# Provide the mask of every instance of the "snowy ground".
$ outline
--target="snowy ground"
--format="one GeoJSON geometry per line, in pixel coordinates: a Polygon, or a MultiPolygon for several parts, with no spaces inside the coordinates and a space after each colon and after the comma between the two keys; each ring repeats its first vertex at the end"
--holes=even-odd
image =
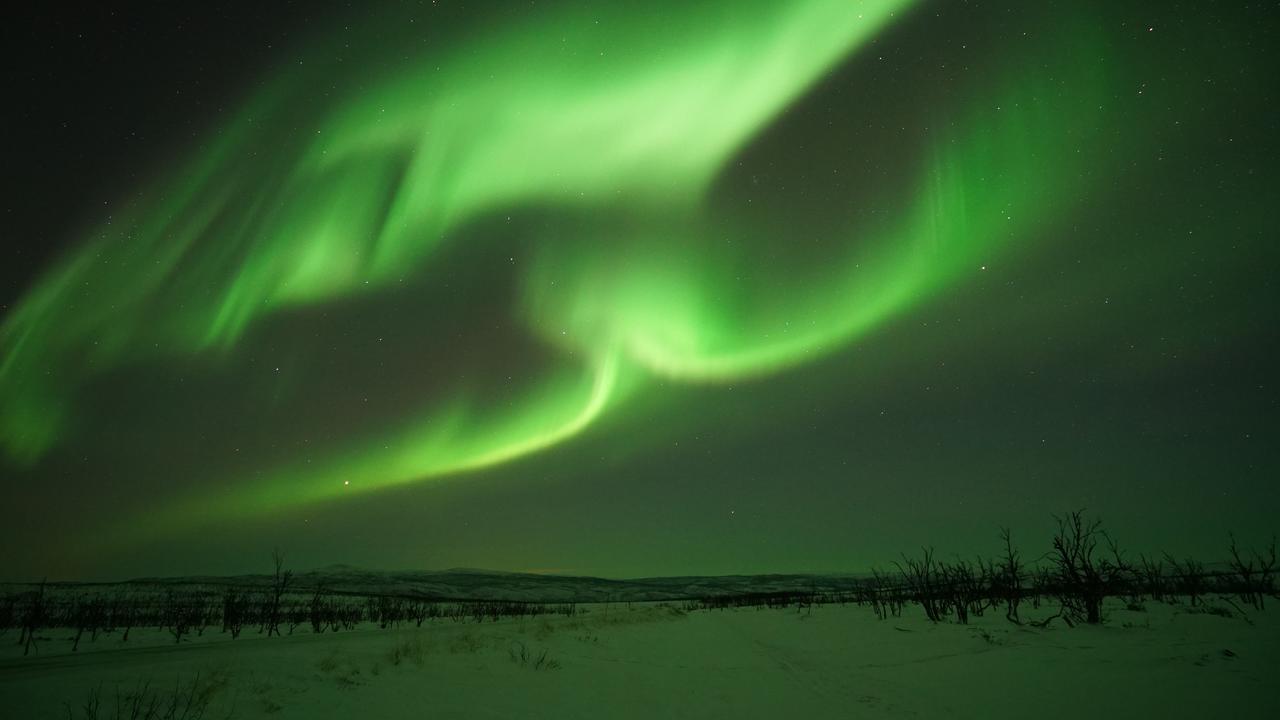
{"type": "Polygon", "coordinates": [[[1113,607],[1107,626],[1067,628],[1057,623],[1045,630],[1013,626],[998,615],[975,618],[972,625],[928,624],[919,609],[908,605],[901,617],[879,622],[867,607],[818,605],[812,611],[753,609],[684,612],[665,604],[591,605],[578,617],[459,624],[439,619],[418,629],[382,630],[372,627],[334,634],[266,638],[249,633],[233,641],[213,631],[177,646],[160,631],[135,631],[127,644],[106,636],[71,653],[66,631],[47,631],[38,656],[22,658],[13,632],[0,639],[0,716],[11,718],[67,718],[67,702],[78,719],[91,689],[101,687],[104,718],[112,717],[117,686],[123,694],[149,680],[152,688],[169,688],[198,674],[213,696],[206,718],[469,718],[645,718],[910,717],[1163,718],[1280,717],[1280,609],[1231,618],[1186,612],[1188,607],[1148,603],[1144,613],[1113,607]],[[545,650],[544,667],[533,667],[545,650]]]}

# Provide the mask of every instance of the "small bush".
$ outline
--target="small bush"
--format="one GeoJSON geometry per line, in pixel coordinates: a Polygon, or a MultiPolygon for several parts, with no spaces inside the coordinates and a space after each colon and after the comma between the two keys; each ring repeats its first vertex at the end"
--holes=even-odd
{"type": "Polygon", "coordinates": [[[149,681],[141,681],[132,691],[122,691],[117,685],[113,702],[104,707],[101,685],[90,690],[84,702],[76,708],[64,703],[67,720],[202,720],[213,697],[221,688],[223,683],[202,682],[198,672],[188,683],[176,680],[172,689],[160,690],[153,689],[149,681]]]}
{"type": "Polygon", "coordinates": [[[516,641],[508,649],[509,659],[522,667],[528,667],[536,671],[543,670],[556,670],[562,667],[560,662],[550,657],[549,650],[544,649],[539,652],[531,652],[524,643],[516,641]]]}
{"type": "Polygon", "coordinates": [[[424,664],[428,648],[420,638],[415,638],[395,644],[388,653],[387,658],[391,665],[397,666],[410,661],[419,666],[424,664]]]}

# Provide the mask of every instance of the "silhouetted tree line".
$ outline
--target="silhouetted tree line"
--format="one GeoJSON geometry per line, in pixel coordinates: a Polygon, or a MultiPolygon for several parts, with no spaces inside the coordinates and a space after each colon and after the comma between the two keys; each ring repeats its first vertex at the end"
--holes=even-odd
{"type": "Polygon", "coordinates": [[[711,596],[687,601],[684,608],[689,610],[708,609],[720,609],[746,607],[758,607],[776,609],[795,607],[800,610],[804,610],[815,604],[824,604],[844,601],[844,595],[838,591],[825,592],[803,591],[789,591],[758,592],[711,596]]]}
{"type": "Polygon", "coordinates": [[[745,607],[806,609],[816,604],[847,603],[870,606],[881,620],[900,616],[904,605],[917,605],[932,622],[953,621],[964,624],[990,610],[1002,610],[1009,623],[1045,626],[1059,618],[1068,625],[1103,623],[1105,599],[1118,596],[1135,608],[1147,601],[1201,605],[1206,595],[1213,595],[1242,611],[1241,605],[1263,611],[1266,597],[1277,598],[1275,579],[1277,561],[1275,537],[1264,550],[1241,549],[1232,533],[1222,569],[1208,570],[1203,563],[1191,558],[1178,559],[1166,553],[1157,559],[1143,555],[1132,561],[1097,519],[1080,510],[1058,517],[1049,548],[1033,565],[1024,561],[1007,528],[1000,528],[1000,553],[992,558],[940,560],[934,548],[923,548],[915,555],[903,554],[891,572],[873,568],[870,577],[856,580],[846,589],[819,592],[789,591],[709,596],[686,602],[685,610],[745,607]],[[1057,612],[1036,621],[1024,621],[1020,610],[1028,603],[1036,610],[1050,601],[1057,612]]]}
{"type": "MultiPolygon", "coordinates": [[[[1275,537],[1263,550],[1241,548],[1230,534],[1226,560],[1212,571],[1193,558],[1139,556],[1132,561],[1099,521],[1078,510],[1057,518],[1049,549],[1034,563],[1026,563],[1006,527],[1001,529],[999,554],[994,557],[940,559],[932,547],[893,562],[894,570],[873,569],[869,577],[852,579],[842,588],[725,594],[687,600],[684,610],[753,607],[811,610],[814,605],[837,603],[871,606],[879,619],[901,616],[904,606],[918,605],[929,620],[964,622],[1000,609],[1011,623],[1044,626],[1059,618],[1068,625],[1103,623],[1105,599],[1119,597],[1135,608],[1146,601],[1200,605],[1211,595],[1243,612],[1244,607],[1262,611],[1267,597],[1277,598],[1275,537]],[[1049,602],[1056,613],[1032,622],[1020,614],[1026,605],[1038,610],[1049,602]]],[[[482,600],[448,600],[408,595],[333,592],[323,587],[297,589],[280,553],[273,554],[274,571],[266,585],[145,591],[125,586],[117,592],[86,592],[42,583],[26,591],[0,596],[0,634],[16,629],[25,655],[37,650],[43,629],[70,628],[73,652],[87,635],[90,643],[106,633],[127,641],[133,628],[152,627],[167,631],[176,643],[215,627],[235,640],[248,627],[265,636],[287,635],[306,625],[314,633],[348,631],[365,622],[387,629],[439,619],[475,623],[550,614],[576,615],[577,604],[482,600]]]]}
{"type": "Polygon", "coordinates": [[[16,629],[25,655],[38,650],[42,632],[55,628],[72,630],[72,651],[78,650],[83,637],[95,642],[100,635],[119,635],[121,641],[128,641],[131,630],[141,627],[157,628],[172,636],[176,644],[215,628],[235,639],[248,627],[265,636],[292,635],[297,628],[307,626],[314,634],[355,629],[360,623],[373,623],[384,629],[410,624],[419,627],[426,621],[438,619],[460,622],[479,622],[546,615],[576,615],[577,604],[479,600],[443,600],[410,595],[336,593],[318,585],[303,593],[292,587],[292,574],[283,568],[283,556],[274,555],[275,571],[267,586],[173,589],[157,592],[126,588],[114,592],[62,590],[43,582],[29,591],[0,595],[0,634],[16,629]]]}

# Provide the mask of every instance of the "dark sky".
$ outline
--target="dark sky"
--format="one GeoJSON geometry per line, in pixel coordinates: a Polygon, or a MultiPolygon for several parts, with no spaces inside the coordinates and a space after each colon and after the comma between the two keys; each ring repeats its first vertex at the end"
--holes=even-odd
{"type": "Polygon", "coordinates": [[[1276,115],[1268,5],[803,0],[795,3],[497,4],[107,4],[93,11],[43,10],[6,22],[5,190],[0,226],[0,478],[5,508],[2,579],[97,577],[259,571],[276,545],[300,568],[343,562],[373,568],[477,567],[618,576],[864,570],[926,543],[947,555],[994,552],[998,526],[1009,525],[1032,557],[1046,544],[1054,513],[1088,507],[1132,550],[1220,555],[1229,529],[1255,543],[1275,532],[1277,452],[1276,115]]]}

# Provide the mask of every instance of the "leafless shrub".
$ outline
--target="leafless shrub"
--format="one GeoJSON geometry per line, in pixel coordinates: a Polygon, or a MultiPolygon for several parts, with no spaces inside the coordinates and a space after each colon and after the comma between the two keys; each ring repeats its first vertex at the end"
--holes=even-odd
{"type": "Polygon", "coordinates": [[[942,604],[949,605],[957,623],[967,624],[970,616],[981,616],[986,606],[985,598],[987,594],[987,576],[981,569],[981,563],[977,566],[968,561],[958,559],[952,563],[941,563],[937,564],[938,592],[942,604]]]}
{"type": "Polygon", "coordinates": [[[195,593],[181,593],[170,589],[165,596],[162,613],[162,625],[175,639],[175,644],[180,643],[182,638],[194,630],[198,630],[202,632],[205,624],[205,608],[204,599],[195,593]]]}
{"type": "Polygon", "coordinates": [[[72,651],[77,652],[81,639],[85,632],[89,632],[92,639],[96,639],[97,633],[107,621],[107,612],[104,600],[100,597],[82,593],[77,597],[68,613],[68,624],[76,627],[76,633],[73,639],[72,651]]]}
{"type": "Polygon", "coordinates": [[[1230,537],[1228,565],[1238,581],[1238,594],[1242,602],[1251,604],[1257,610],[1265,610],[1265,596],[1274,592],[1273,577],[1277,561],[1276,542],[1274,535],[1267,549],[1261,553],[1251,548],[1247,555],[1239,549],[1233,532],[1230,537]]]}
{"type": "Polygon", "coordinates": [[[329,626],[332,613],[323,583],[314,588],[308,608],[308,614],[313,633],[321,635],[329,626]]]}
{"type": "Polygon", "coordinates": [[[394,645],[388,653],[387,659],[394,666],[398,666],[409,660],[420,666],[424,664],[427,648],[420,636],[414,638],[402,641],[394,645]]]}
{"type": "Polygon", "coordinates": [[[559,661],[549,657],[549,651],[545,649],[539,653],[538,657],[534,660],[533,667],[534,670],[554,670],[558,669],[562,666],[559,661]]]}
{"type": "Polygon", "coordinates": [[[909,598],[921,605],[930,621],[935,622],[942,621],[946,606],[941,597],[940,586],[941,580],[940,569],[933,558],[934,548],[923,548],[920,558],[914,558],[903,555],[901,563],[895,563],[899,570],[907,587],[909,598]]]}
{"type": "Polygon", "coordinates": [[[248,618],[250,607],[250,601],[247,594],[235,588],[226,588],[223,593],[222,602],[222,624],[223,632],[229,632],[233,640],[238,638],[248,618]]]}
{"type": "Polygon", "coordinates": [[[1170,596],[1167,579],[1164,572],[1164,562],[1140,554],[1138,566],[1134,569],[1137,577],[1139,592],[1154,601],[1159,602],[1165,602],[1170,596]]]}
{"type": "Polygon", "coordinates": [[[528,648],[523,642],[517,641],[511,644],[508,648],[508,653],[510,661],[517,664],[524,665],[528,663],[528,648]]]}
{"type": "Polygon", "coordinates": [[[379,627],[385,629],[389,627],[394,628],[407,617],[406,606],[404,601],[398,598],[382,596],[368,598],[369,612],[370,618],[378,623],[379,627]]]}
{"type": "Polygon", "coordinates": [[[409,603],[408,610],[409,617],[415,621],[416,627],[420,627],[425,620],[439,617],[441,613],[439,606],[421,599],[415,599],[409,603]]]}
{"type": "Polygon", "coordinates": [[[1068,624],[1083,621],[1089,624],[1102,623],[1102,602],[1122,578],[1127,568],[1117,545],[1102,528],[1100,519],[1086,519],[1083,511],[1074,511],[1062,517],[1056,517],[1058,529],[1053,538],[1053,551],[1050,557],[1053,567],[1052,581],[1062,608],[1061,616],[1068,624]],[[1107,541],[1111,557],[1103,556],[1098,550],[1099,539],[1107,541]]]}
{"type": "Polygon", "coordinates": [[[288,634],[292,636],[296,628],[306,623],[309,618],[309,605],[299,602],[287,604],[282,613],[283,620],[288,627],[288,634]]]}
{"type": "Polygon", "coordinates": [[[889,574],[873,567],[872,572],[872,581],[866,592],[866,598],[871,604],[876,615],[879,619],[884,620],[891,616],[900,617],[903,601],[902,592],[894,578],[889,574]]]}
{"type": "Polygon", "coordinates": [[[36,648],[38,653],[37,638],[37,633],[49,620],[46,589],[46,582],[42,580],[37,589],[28,593],[21,615],[21,632],[18,643],[24,647],[23,656],[27,656],[32,648],[36,648]]]}
{"type": "Polygon", "coordinates": [[[509,660],[523,667],[528,667],[536,671],[543,670],[555,670],[561,668],[561,663],[550,657],[549,650],[544,649],[537,653],[531,653],[523,642],[515,641],[508,649],[509,660]]]}
{"type": "Polygon", "coordinates": [[[1024,569],[1019,552],[1012,543],[1010,528],[1002,527],[999,532],[1004,548],[1003,555],[994,569],[992,586],[997,589],[1005,604],[1007,620],[1020,625],[1019,608],[1022,596],[1024,577],[1024,569]]]}
{"type": "Polygon", "coordinates": [[[1190,606],[1195,607],[1201,602],[1201,596],[1207,591],[1207,574],[1202,563],[1192,558],[1187,558],[1180,562],[1166,552],[1164,557],[1170,568],[1173,593],[1177,595],[1187,595],[1190,606]]]}
{"type": "Polygon", "coordinates": [[[138,615],[138,602],[136,598],[124,593],[115,596],[110,603],[110,618],[109,623],[112,630],[118,629],[122,631],[121,642],[127,642],[131,630],[137,621],[138,615]]]}
{"type": "Polygon", "coordinates": [[[109,707],[104,707],[101,685],[90,690],[85,700],[79,706],[64,704],[67,720],[202,720],[220,685],[202,682],[198,672],[191,680],[185,683],[178,679],[171,690],[157,690],[152,688],[150,681],[141,681],[131,690],[122,691],[118,685],[115,690],[114,703],[109,707]]]}
{"type": "Polygon", "coordinates": [[[273,550],[272,556],[274,571],[271,588],[271,593],[263,625],[268,636],[280,634],[279,627],[281,621],[282,607],[282,600],[288,588],[292,575],[292,571],[284,569],[284,555],[277,549],[273,550]]]}

